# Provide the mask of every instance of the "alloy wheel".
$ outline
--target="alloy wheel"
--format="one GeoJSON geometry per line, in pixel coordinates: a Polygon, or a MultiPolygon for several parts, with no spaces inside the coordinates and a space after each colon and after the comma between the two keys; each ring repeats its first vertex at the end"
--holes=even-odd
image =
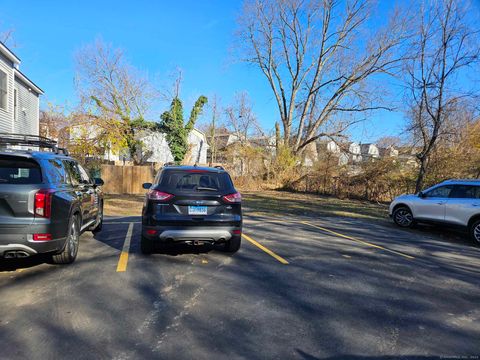
{"type": "Polygon", "coordinates": [[[474,227],[473,234],[474,238],[476,242],[480,244],[480,223],[479,223],[474,227]]]}
{"type": "Polygon", "coordinates": [[[79,236],[77,226],[77,222],[73,220],[69,239],[69,245],[70,255],[72,258],[75,257],[78,249],[79,240],[79,236]]]}
{"type": "Polygon", "coordinates": [[[410,211],[406,209],[401,209],[395,212],[395,222],[400,225],[406,227],[410,226],[411,225],[413,221],[413,217],[410,211]]]}

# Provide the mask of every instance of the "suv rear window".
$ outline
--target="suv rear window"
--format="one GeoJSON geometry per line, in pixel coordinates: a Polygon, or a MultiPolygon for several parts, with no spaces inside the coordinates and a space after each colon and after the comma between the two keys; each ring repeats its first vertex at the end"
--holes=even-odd
{"type": "Polygon", "coordinates": [[[164,191],[176,194],[183,193],[211,192],[216,193],[225,193],[235,191],[229,175],[224,172],[216,172],[196,170],[164,170],[160,179],[159,187],[164,191]]]}
{"type": "Polygon", "coordinates": [[[42,183],[42,179],[41,170],[38,164],[34,160],[18,158],[19,157],[2,157],[0,160],[0,184],[37,184],[42,183]]]}

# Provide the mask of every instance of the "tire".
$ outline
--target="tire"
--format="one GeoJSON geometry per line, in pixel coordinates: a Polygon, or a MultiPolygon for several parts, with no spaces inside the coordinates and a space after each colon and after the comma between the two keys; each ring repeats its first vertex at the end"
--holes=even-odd
{"type": "Polygon", "coordinates": [[[415,222],[411,211],[408,207],[404,206],[401,206],[396,208],[393,212],[392,217],[395,224],[401,227],[406,228],[410,228],[414,226],[415,222]]]}
{"type": "Polygon", "coordinates": [[[233,237],[225,243],[225,248],[224,248],[226,252],[233,253],[237,252],[240,248],[241,244],[241,237],[239,236],[235,236],[237,237],[233,237]]]}
{"type": "Polygon", "coordinates": [[[476,220],[470,227],[469,231],[472,239],[477,246],[480,246],[480,220],[476,220]]]}
{"type": "Polygon", "coordinates": [[[95,223],[89,230],[93,232],[93,233],[97,233],[101,231],[102,230],[103,222],[103,201],[100,206],[98,214],[97,213],[97,218],[95,223]]]}
{"type": "Polygon", "coordinates": [[[61,253],[52,255],[52,262],[55,264],[70,264],[74,262],[76,258],[78,253],[80,233],[79,218],[75,215],[70,219],[68,230],[66,242],[64,248],[61,253]]]}
{"type": "Polygon", "coordinates": [[[147,238],[143,236],[141,238],[141,243],[140,245],[142,254],[147,255],[149,255],[153,253],[154,247],[153,240],[147,238]]]}

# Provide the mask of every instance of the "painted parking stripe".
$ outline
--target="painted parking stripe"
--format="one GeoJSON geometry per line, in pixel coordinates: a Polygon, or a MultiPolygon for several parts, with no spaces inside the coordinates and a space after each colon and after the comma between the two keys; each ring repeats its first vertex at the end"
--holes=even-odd
{"type": "Polygon", "coordinates": [[[132,236],[134,223],[130,223],[128,228],[123,247],[117,266],[117,272],[125,272],[127,268],[131,238],[132,236]]]}
{"type": "Polygon", "coordinates": [[[310,223],[306,221],[301,221],[300,223],[316,228],[323,231],[334,235],[338,237],[340,237],[360,243],[364,245],[382,250],[391,253],[398,255],[411,260],[416,258],[412,256],[401,252],[389,249],[382,246],[358,239],[357,238],[342,234],[332,230],[316,225],[310,223]]]}
{"type": "Polygon", "coordinates": [[[242,234],[242,236],[243,238],[259,248],[266,253],[274,258],[281,263],[286,265],[290,263],[289,262],[269,249],[263,245],[259,243],[247,235],[246,234],[242,234]]]}

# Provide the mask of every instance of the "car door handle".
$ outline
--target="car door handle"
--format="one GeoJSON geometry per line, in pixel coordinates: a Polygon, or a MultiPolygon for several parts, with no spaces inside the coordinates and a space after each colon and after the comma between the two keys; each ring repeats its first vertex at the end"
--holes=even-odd
{"type": "Polygon", "coordinates": [[[473,207],[479,207],[480,205],[480,204],[472,204],[473,207]]]}
{"type": "Polygon", "coordinates": [[[444,202],[437,202],[438,205],[442,205],[446,203],[444,202]]]}

